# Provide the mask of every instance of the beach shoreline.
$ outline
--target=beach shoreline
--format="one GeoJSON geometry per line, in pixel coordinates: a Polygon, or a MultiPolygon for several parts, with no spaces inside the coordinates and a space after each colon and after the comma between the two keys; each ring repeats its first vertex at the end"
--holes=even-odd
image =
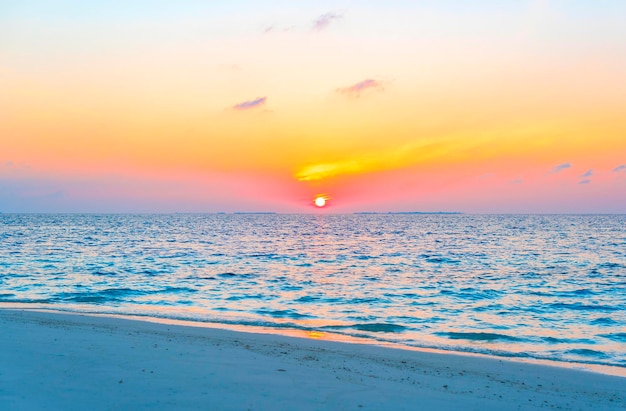
{"type": "Polygon", "coordinates": [[[309,339],[351,344],[356,344],[402,350],[441,354],[448,354],[493,359],[501,359],[506,361],[540,365],[584,371],[626,378],[626,367],[584,362],[563,361],[521,356],[511,356],[460,350],[452,348],[438,348],[423,346],[414,346],[381,339],[375,339],[364,336],[359,336],[318,329],[306,329],[286,327],[272,327],[226,322],[206,321],[183,319],[154,315],[91,311],[79,309],[67,309],[38,304],[24,303],[0,303],[0,310],[19,310],[48,313],[110,318],[196,328],[222,329],[249,334],[265,334],[283,336],[304,339],[309,339]]]}
{"type": "Polygon", "coordinates": [[[7,409],[38,409],[45,406],[50,409],[204,409],[229,410],[300,409],[304,410],[341,409],[478,409],[482,410],[558,408],[567,409],[623,409],[626,405],[626,378],[593,372],[462,353],[413,350],[282,335],[246,332],[178,324],[152,319],[1,308],[0,323],[5,337],[1,339],[0,402],[7,409]]]}

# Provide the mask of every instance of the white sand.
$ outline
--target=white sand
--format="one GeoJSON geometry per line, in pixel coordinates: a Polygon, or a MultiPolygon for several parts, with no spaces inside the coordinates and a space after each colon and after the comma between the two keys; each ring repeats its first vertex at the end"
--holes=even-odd
{"type": "Polygon", "coordinates": [[[150,409],[195,410],[513,410],[544,409],[585,410],[626,410],[626,378],[564,368],[514,362],[485,357],[412,351],[272,335],[245,333],[209,328],[182,326],[113,318],[14,310],[0,310],[0,410],[146,410],[150,409]]]}

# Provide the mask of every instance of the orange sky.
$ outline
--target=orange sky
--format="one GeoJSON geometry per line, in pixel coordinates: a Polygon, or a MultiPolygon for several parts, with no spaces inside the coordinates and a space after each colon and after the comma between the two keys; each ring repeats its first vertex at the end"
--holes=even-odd
{"type": "Polygon", "coordinates": [[[626,68],[626,30],[621,19],[626,7],[623,2],[479,1],[470,6],[458,1],[320,3],[304,6],[288,2],[236,2],[218,6],[196,2],[121,2],[115,6],[102,2],[63,2],[53,9],[44,2],[7,1],[0,4],[0,211],[246,211],[321,212],[311,205],[316,193],[330,197],[325,212],[382,211],[549,212],[626,212],[626,68]]]}

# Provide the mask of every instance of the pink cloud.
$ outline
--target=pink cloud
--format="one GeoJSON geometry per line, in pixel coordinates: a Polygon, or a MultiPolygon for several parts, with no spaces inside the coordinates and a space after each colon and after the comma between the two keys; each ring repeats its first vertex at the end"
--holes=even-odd
{"type": "Polygon", "coordinates": [[[259,107],[265,104],[267,100],[267,97],[258,97],[257,99],[242,102],[234,105],[232,108],[236,110],[246,110],[254,108],[259,107]]]}
{"type": "Polygon", "coordinates": [[[569,162],[567,163],[560,164],[556,166],[551,170],[550,170],[548,174],[554,174],[559,173],[564,170],[570,168],[571,168],[571,164],[569,162]]]}
{"type": "Polygon", "coordinates": [[[373,79],[366,79],[348,87],[342,88],[337,89],[338,92],[346,94],[357,97],[361,95],[361,93],[367,90],[376,89],[382,89],[382,84],[380,81],[373,79]]]}
{"type": "Polygon", "coordinates": [[[333,12],[330,12],[323,14],[317,18],[314,22],[313,29],[315,31],[321,31],[327,28],[334,21],[343,17],[343,15],[333,12]]]}

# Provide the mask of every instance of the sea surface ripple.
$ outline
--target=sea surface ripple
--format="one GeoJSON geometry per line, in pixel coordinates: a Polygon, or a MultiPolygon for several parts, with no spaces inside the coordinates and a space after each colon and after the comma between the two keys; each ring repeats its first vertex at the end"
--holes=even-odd
{"type": "Polygon", "coordinates": [[[70,214],[0,214],[0,304],[20,303],[71,311],[128,314],[206,322],[333,332],[411,346],[447,349],[507,356],[626,367],[626,215],[485,215],[375,214],[330,215],[226,214],[114,215],[70,214]]]}

